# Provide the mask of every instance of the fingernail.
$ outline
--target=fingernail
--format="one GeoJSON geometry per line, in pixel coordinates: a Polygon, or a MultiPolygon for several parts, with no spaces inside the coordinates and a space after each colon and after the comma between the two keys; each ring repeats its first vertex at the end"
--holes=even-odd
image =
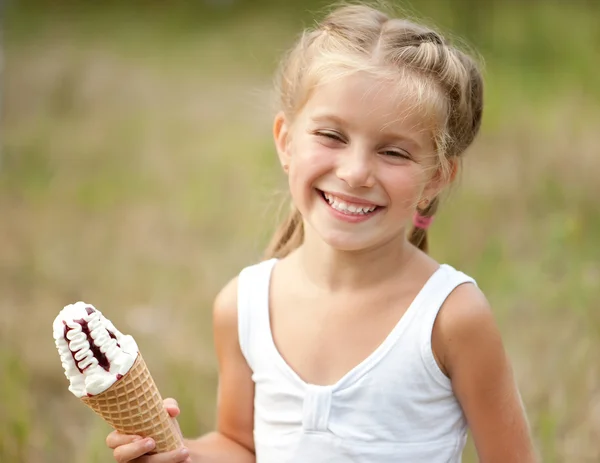
{"type": "Polygon", "coordinates": [[[149,449],[153,448],[154,447],[154,443],[152,439],[148,439],[144,442],[144,446],[149,449]]]}
{"type": "Polygon", "coordinates": [[[180,455],[183,457],[189,456],[189,452],[188,449],[184,448],[180,450],[180,455]]]}

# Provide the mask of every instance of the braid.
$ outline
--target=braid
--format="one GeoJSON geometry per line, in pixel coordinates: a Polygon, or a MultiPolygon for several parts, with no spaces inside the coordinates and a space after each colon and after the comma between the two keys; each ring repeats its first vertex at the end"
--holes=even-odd
{"type": "MultiPolygon", "coordinates": [[[[409,237],[409,242],[411,243],[427,254],[428,251],[427,227],[419,226],[414,222],[409,237]]],[[[439,197],[435,197],[424,209],[417,209],[416,214],[421,218],[432,219],[436,213],[439,205],[439,197]]]]}
{"type": "Polygon", "coordinates": [[[300,212],[292,205],[290,212],[285,220],[278,229],[267,247],[265,254],[265,259],[269,259],[274,257],[281,258],[285,256],[300,245],[304,238],[304,228],[300,212]]]}

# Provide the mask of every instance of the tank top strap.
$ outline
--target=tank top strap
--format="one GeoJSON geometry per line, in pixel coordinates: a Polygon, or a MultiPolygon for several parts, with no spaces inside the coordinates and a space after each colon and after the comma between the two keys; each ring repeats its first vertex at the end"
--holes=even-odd
{"type": "Polygon", "coordinates": [[[412,322],[417,324],[415,332],[418,333],[421,355],[426,367],[432,376],[443,386],[447,388],[451,388],[451,384],[449,378],[442,372],[437,363],[433,354],[432,345],[432,334],[434,325],[440,310],[449,295],[459,286],[466,283],[470,283],[478,285],[474,279],[446,264],[442,264],[428,285],[427,290],[422,299],[415,318],[412,322]]]}
{"type": "Polygon", "coordinates": [[[269,318],[269,290],[271,273],[277,259],[273,258],[244,268],[238,275],[238,290],[237,299],[238,321],[238,337],[241,350],[250,368],[254,371],[254,364],[253,353],[256,349],[255,343],[268,339],[269,333],[264,331],[270,329],[269,318]]]}

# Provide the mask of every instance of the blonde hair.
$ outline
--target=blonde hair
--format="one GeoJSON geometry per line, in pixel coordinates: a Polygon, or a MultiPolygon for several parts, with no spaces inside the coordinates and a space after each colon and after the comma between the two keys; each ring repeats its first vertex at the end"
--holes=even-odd
{"type": "MultiPolygon", "coordinates": [[[[473,141],[480,128],[483,105],[483,80],[475,60],[448,42],[436,31],[406,19],[394,18],[377,9],[364,5],[346,5],[335,9],[313,28],[305,30],[280,65],[276,77],[279,105],[288,120],[292,120],[305,104],[316,85],[357,71],[366,71],[390,79],[414,91],[417,104],[431,107],[438,117],[434,137],[439,171],[446,177],[450,175],[450,161],[456,161],[473,141]]],[[[301,245],[304,235],[302,216],[292,205],[292,209],[273,237],[266,251],[266,257],[282,258],[301,245]]],[[[426,229],[413,227],[409,234],[409,241],[427,253],[428,247],[426,229]]],[[[438,209],[439,197],[435,197],[418,213],[425,217],[432,217],[438,209]]]]}

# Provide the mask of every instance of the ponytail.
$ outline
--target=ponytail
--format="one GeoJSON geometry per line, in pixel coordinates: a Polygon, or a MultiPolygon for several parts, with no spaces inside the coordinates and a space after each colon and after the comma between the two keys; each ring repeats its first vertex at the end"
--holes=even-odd
{"type": "Polygon", "coordinates": [[[426,208],[421,210],[417,209],[414,221],[413,219],[413,227],[409,235],[409,242],[414,245],[419,249],[428,254],[429,247],[427,231],[429,225],[438,209],[439,200],[436,196],[427,206],[426,208]]]}
{"type": "Polygon", "coordinates": [[[276,258],[280,259],[286,256],[292,251],[297,248],[302,244],[304,237],[304,231],[302,217],[299,211],[293,205],[288,216],[276,231],[267,248],[265,255],[266,259],[276,258]]]}

